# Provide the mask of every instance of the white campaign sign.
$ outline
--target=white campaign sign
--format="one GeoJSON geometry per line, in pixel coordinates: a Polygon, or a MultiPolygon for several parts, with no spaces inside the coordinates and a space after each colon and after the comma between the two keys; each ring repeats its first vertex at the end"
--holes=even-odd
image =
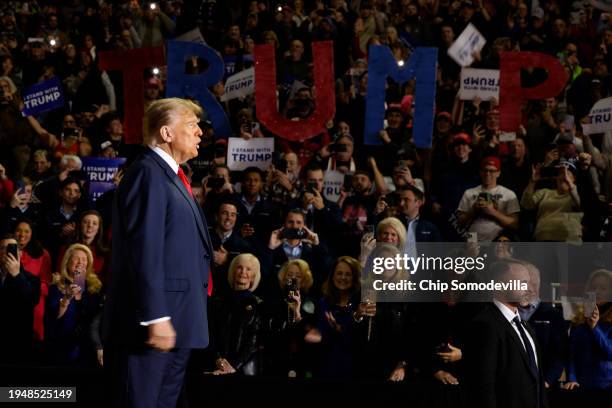
{"type": "Polygon", "coordinates": [[[323,195],[331,201],[336,202],[338,201],[340,194],[341,188],[344,182],[344,174],[334,170],[327,170],[324,176],[324,180],[323,195]]]}
{"type": "Polygon", "coordinates": [[[499,70],[480,69],[468,68],[462,68],[461,75],[459,97],[462,100],[471,100],[478,98],[483,101],[488,101],[492,98],[499,100],[499,70]]]}
{"type": "Polygon", "coordinates": [[[196,28],[192,30],[191,30],[176,38],[174,39],[180,41],[191,42],[206,45],[206,42],[199,29],[200,28],[196,28]]]}
{"type": "Polygon", "coordinates": [[[584,134],[588,135],[598,133],[603,133],[612,129],[612,97],[608,97],[597,101],[590,110],[589,117],[590,123],[582,125],[584,134]]]}
{"type": "Polygon", "coordinates": [[[255,77],[254,68],[252,67],[239,72],[231,76],[226,80],[224,93],[221,97],[221,101],[225,102],[226,101],[232,99],[246,96],[254,93],[255,85],[255,77]]]}
{"type": "Polygon", "coordinates": [[[465,29],[447,51],[448,55],[461,66],[464,67],[471,65],[474,59],[473,54],[482,50],[482,49],[486,43],[486,40],[473,24],[469,23],[465,29]]]}
{"type": "Polygon", "coordinates": [[[511,142],[516,140],[516,132],[502,132],[504,131],[500,132],[499,139],[500,142],[511,142]]]}
{"type": "Polygon", "coordinates": [[[233,171],[241,171],[249,167],[257,167],[264,171],[268,169],[271,163],[274,150],[274,138],[254,138],[247,140],[240,138],[229,138],[228,143],[227,164],[229,169],[233,171]]]}

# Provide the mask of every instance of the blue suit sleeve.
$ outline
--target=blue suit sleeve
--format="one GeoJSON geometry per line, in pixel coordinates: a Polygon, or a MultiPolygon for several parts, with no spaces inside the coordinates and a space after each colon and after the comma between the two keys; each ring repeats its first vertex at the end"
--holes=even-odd
{"type": "Polygon", "coordinates": [[[165,276],[164,265],[165,249],[163,244],[166,230],[168,198],[159,187],[160,181],[156,180],[151,170],[145,167],[131,181],[131,186],[125,193],[123,205],[126,238],[129,249],[129,259],[132,283],[139,290],[135,294],[141,321],[149,321],[171,315],[165,300],[164,289],[164,282],[165,276]]]}

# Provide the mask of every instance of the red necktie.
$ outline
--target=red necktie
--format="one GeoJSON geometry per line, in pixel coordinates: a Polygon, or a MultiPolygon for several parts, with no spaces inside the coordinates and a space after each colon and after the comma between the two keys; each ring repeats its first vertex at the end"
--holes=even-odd
{"type": "Polygon", "coordinates": [[[184,172],[181,167],[179,167],[178,172],[179,173],[177,173],[182,182],[189,193],[192,198],[193,196],[193,194],[192,189],[188,180],[184,172]]]}

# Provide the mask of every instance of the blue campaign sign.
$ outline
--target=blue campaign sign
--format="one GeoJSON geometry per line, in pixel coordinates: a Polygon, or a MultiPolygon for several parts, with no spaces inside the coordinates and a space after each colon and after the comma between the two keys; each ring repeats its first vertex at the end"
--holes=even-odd
{"type": "Polygon", "coordinates": [[[25,107],[23,111],[23,115],[35,115],[54,109],[59,108],[64,106],[64,97],[61,82],[56,76],[46,81],[33,85],[26,89],[23,95],[23,100],[25,107]]]}
{"type": "Polygon", "coordinates": [[[113,182],[114,177],[120,166],[126,162],[126,158],[108,158],[86,157],[81,159],[83,164],[82,170],[86,172],[90,185],[89,192],[90,196],[89,197],[90,203],[94,203],[103,193],[114,188],[115,186],[113,182]]]}

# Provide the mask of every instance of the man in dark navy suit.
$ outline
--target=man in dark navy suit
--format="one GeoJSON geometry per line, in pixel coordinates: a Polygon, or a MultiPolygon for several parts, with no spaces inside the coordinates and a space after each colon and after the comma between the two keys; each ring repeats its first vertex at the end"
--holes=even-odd
{"type": "Polygon", "coordinates": [[[208,344],[207,305],[207,290],[212,249],[204,217],[194,198],[188,180],[179,165],[197,156],[202,132],[198,125],[201,108],[190,101],[174,98],[155,100],[146,111],[143,130],[144,141],[149,147],[128,169],[116,193],[113,215],[113,257],[111,282],[104,314],[105,360],[115,386],[111,401],[114,407],[175,407],[182,386],[187,361],[192,349],[205,348],[208,344]]]}

